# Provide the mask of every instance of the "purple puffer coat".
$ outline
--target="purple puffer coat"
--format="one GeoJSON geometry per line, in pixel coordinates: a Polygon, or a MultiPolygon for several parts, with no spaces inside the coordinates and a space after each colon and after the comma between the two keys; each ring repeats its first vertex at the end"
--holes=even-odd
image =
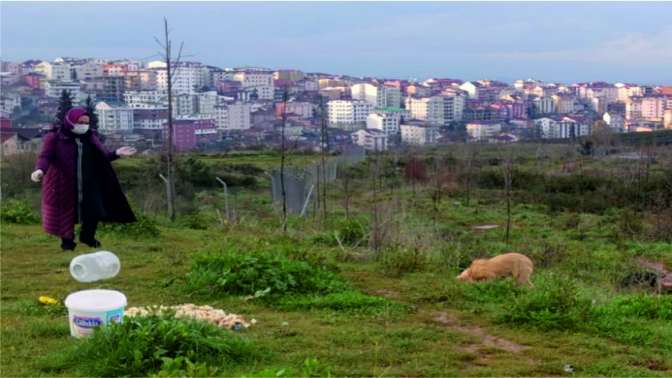
{"type": "MultiPolygon", "coordinates": [[[[72,134],[68,130],[72,128],[71,124],[64,129],[60,128],[45,135],[43,141],[43,147],[35,167],[45,173],[42,186],[42,206],[41,211],[44,230],[50,234],[65,238],[73,238],[77,212],[76,174],[77,160],[76,143],[72,134]]],[[[95,160],[101,162],[96,169],[99,171],[101,194],[106,215],[99,221],[108,222],[129,223],[135,221],[135,217],[124,195],[110,162],[118,158],[115,152],[107,151],[100,141],[96,132],[92,130],[87,137],[95,147],[96,153],[100,153],[103,158],[95,160]]],[[[70,123],[67,116],[66,123],[70,123]]]]}

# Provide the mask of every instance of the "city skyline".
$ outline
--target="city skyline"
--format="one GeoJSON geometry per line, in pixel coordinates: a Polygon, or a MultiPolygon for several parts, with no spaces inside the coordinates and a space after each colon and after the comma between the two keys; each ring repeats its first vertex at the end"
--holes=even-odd
{"type": "Polygon", "coordinates": [[[669,64],[672,58],[672,27],[666,24],[665,15],[672,12],[671,3],[531,3],[412,3],[331,3],[323,4],[295,3],[31,3],[2,2],[2,59],[16,61],[34,58],[51,60],[59,56],[118,58],[153,60],[158,49],[153,36],[161,36],[163,15],[169,18],[175,42],[184,41],[190,59],[222,67],[253,66],[300,69],[305,71],[394,78],[454,77],[469,80],[484,78],[511,81],[530,77],[555,82],[601,81],[664,84],[672,82],[669,64]],[[95,20],[94,27],[86,20],[95,20]]]}

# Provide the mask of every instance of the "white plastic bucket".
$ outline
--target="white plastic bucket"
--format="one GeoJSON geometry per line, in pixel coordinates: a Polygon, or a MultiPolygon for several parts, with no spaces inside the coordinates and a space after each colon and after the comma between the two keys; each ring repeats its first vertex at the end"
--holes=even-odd
{"type": "Polygon", "coordinates": [[[126,296],[120,292],[112,290],[96,289],[92,290],[85,290],[72,293],[66,298],[65,303],[69,313],[69,320],[71,335],[78,338],[87,336],[93,332],[95,328],[103,326],[111,322],[121,323],[124,315],[124,309],[127,304],[126,296]]]}

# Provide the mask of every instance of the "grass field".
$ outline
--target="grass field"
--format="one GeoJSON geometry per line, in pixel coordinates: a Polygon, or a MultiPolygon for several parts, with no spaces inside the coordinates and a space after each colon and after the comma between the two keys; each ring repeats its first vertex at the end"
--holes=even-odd
{"type": "Polygon", "coordinates": [[[79,284],[69,276],[68,265],[73,256],[90,250],[79,246],[77,253],[59,251],[57,239],[43,234],[38,224],[2,224],[1,247],[2,306],[1,311],[1,376],[86,376],[76,364],[58,364],[59,357],[80,343],[71,338],[63,310],[40,306],[36,298],[45,294],[62,300],[73,291],[92,288],[109,288],[125,292],[130,306],[191,303],[206,304],[258,320],[257,324],[239,334],[265,352],[253,361],[219,368],[215,374],[225,376],[337,375],[347,376],[672,376],[672,303],[669,295],[648,294],[644,289],[622,289],[618,282],[632,267],[636,256],[672,264],[672,244],[643,238],[619,236],[618,214],[550,213],[540,204],[514,204],[510,242],[504,241],[505,205],[495,193],[479,191],[468,207],[461,196],[444,198],[436,214],[426,188],[414,195],[408,185],[383,194],[390,237],[396,244],[374,252],[366,242],[336,243],[334,231],[343,239],[354,223],[368,230],[371,193],[360,192],[352,201],[352,220],[346,221],[335,185],[330,200],[333,206],[328,220],[290,218],[288,234],[282,234],[280,217],[270,208],[265,187],[239,194],[247,215],[238,223],[220,226],[215,220],[195,229],[180,222],[174,225],[157,217],[160,236],[136,236],[109,229],[98,234],[104,248],[118,254],[123,266],[118,277],[92,284],[79,284]],[[198,293],[188,289],[188,276],[195,258],[205,252],[216,254],[229,247],[248,254],[275,253],[288,259],[328,265],[357,292],[386,300],[373,312],[348,297],[335,304],[329,295],[321,295],[307,307],[299,299],[280,293],[276,302],[220,292],[198,293]],[[533,278],[534,288],[517,288],[509,279],[477,284],[460,283],[454,278],[473,257],[493,255],[514,250],[531,256],[537,266],[533,278]],[[475,230],[473,225],[494,224],[501,226],[491,230],[475,230]]]}

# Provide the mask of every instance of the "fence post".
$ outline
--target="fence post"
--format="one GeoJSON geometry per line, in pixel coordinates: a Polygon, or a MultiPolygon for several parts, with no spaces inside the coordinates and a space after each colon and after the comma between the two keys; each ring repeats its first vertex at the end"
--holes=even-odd
{"type": "Polygon", "coordinates": [[[218,177],[216,177],[216,180],[222,184],[224,189],[225,199],[225,211],[226,217],[229,222],[231,221],[229,210],[228,199],[228,189],[227,185],[225,181],[218,177]]]}
{"type": "Polygon", "coordinates": [[[159,177],[163,180],[166,186],[167,204],[169,217],[171,213],[172,214],[173,214],[172,207],[172,203],[170,200],[170,195],[171,191],[170,188],[170,184],[168,180],[163,174],[159,173],[159,177]]]}

